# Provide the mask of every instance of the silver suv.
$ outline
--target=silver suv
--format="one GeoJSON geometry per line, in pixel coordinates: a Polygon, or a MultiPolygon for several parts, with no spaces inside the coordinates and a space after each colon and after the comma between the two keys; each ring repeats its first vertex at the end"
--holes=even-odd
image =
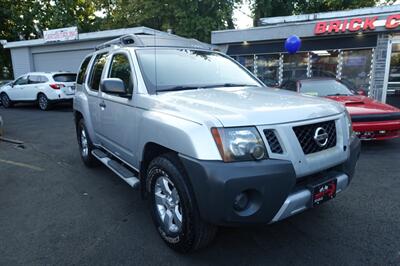
{"type": "Polygon", "coordinates": [[[172,36],[128,35],[104,44],[84,60],[78,74],[76,95],[74,99],[74,111],[77,135],[82,159],[87,166],[92,167],[102,163],[134,188],[139,187],[143,197],[149,200],[151,213],[158,232],[170,247],[180,252],[188,252],[207,245],[214,237],[217,226],[231,226],[273,223],[318,205],[333,198],[347,188],[354,174],[355,165],[360,153],[360,142],[352,133],[351,121],[343,106],[332,101],[266,87],[252,74],[232,59],[221,53],[212,51],[195,41],[172,36]]]}

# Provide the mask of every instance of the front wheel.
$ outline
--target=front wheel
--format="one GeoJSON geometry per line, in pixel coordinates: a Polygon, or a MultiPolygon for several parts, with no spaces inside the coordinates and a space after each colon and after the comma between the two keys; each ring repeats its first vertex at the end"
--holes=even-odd
{"type": "Polygon", "coordinates": [[[2,104],[4,108],[8,108],[12,107],[12,102],[6,93],[2,93],[0,96],[2,104]]]}
{"type": "Polygon", "coordinates": [[[98,160],[92,155],[92,151],[94,148],[85,126],[84,120],[82,117],[77,124],[77,135],[81,158],[85,165],[89,167],[94,167],[99,165],[100,164],[98,160]]]}
{"type": "Polygon", "coordinates": [[[160,235],[169,247],[181,253],[185,253],[199,249],[208,245],[214,238],[218,227],[209,224],[203,221],[200,216],[195,201],[193,193],[178,158],[173,154],[167,154],[156,158],[150,164],[147,173],[147,182],[150,195],[150,206],[154,223],[160,235]]]}

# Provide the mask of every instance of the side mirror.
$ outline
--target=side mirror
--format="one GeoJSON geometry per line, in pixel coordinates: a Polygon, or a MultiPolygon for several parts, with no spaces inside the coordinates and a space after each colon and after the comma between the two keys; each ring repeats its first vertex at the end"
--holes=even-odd
{"type": "Polygon", "coordinates": [[[127,93],[127,91],[124,84],[122,80],[117,78],[108,78],[103,80],[102,80],[100,85],[101,89],[101,91],[106,93],[113,94],[122,95],[127,93]]]}

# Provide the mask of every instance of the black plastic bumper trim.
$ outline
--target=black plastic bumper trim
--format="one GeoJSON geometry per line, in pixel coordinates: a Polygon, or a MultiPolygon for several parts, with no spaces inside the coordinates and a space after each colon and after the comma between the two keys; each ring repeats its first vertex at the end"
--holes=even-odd
{"type": "Polygon", "coordinates": [[[381,121],[400,120],[400,112],[395,112],[397,113],[378,114],[359,115],[355,115],[351,116],[352,122],[366,122],[381,121]]]}

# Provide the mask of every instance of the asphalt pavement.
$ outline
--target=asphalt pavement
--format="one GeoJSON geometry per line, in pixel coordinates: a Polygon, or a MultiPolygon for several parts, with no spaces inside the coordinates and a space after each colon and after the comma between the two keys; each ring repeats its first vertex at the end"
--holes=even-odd
{"type": "Polygon", "coordinates": [[[58,107],[48,112],[39,111],[35,106],[25,105],[6,110],[0,107],[0,113],[5,123],[4,133],[6,137],[23,141],[22,145],[0,142],[0,265],[315,265],[400,265],[400,140],[363,143],[361,158],[357,167],[357,173],[349,189],[321,206],[275,224],[242,228],[221,228],[213,244],[207,248],[193,254],[183,255],[171,251],[162,241],[153,226],[146,201],[142,200],[138,192],[132,189],[105,167],[87,169],[80,160],[76,138],[71,107],[67,105],[58,107]]]}

